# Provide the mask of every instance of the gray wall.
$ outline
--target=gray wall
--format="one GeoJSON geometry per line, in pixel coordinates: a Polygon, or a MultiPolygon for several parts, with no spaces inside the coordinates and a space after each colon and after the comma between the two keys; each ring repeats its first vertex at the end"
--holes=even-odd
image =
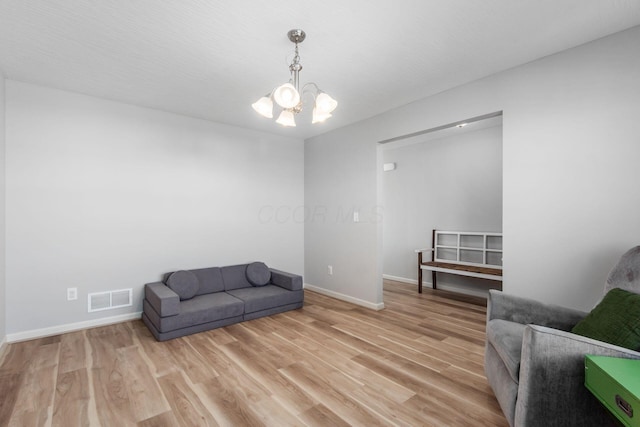
{"type": "MultiPolygon", "coordinates": [[[[640,156],[640,102],[640,55],[636,54],[640,39],[640,26],[441,93],[356,124],[307,140],[305,144],[305,203],[311,208],[319,206],[330,212],[356,203],[363,211],[375,210],[379,202],[381,165],[376,146],[378,141],[498,111],[503,111],[503,185],[504,291],[583,309],[589,308],[598,300],[608,271],[623,252],[639,243],[640,229],[640,194],[637,190],[640,174],[637,161],[640,156]]],[[[305,279],[316,286],[328,289],[338,289],[345,295],[358,297],[375,304],[382,303],[382,225],[374,220],[359,224],[324,221],[308,221],[305,226],[305,279]],[[326,275],[325,266],[330,261],[341,277],[326,275]]]]}
{"type": "Polygon", "coordinates": [[[303,221],[282,221],[274,213],[276,208],[303,206],[303,140],[281,137],[8,80],[6,91],[7,110],[6,169],[6,261],[7,335],[13,334],[141,311],[143,284],[160,279],[162,273],[179,269],[218,266],[261,260],[274,267],[301,274],[303,270],[303,221]],[[87,293],[125,288],[134,288],[134,307],[87,314],[87,293]],[[79,300],[66,302],[66,287],[78,287],[79,300]]]}
{"type": "Polygon", "coordinates": [[[0,347],[4,341],[6,336],[6,309],[7,305],[6,300],[5,247],[5,153],[6,149],[5,136],[5,81],[4,76],[0,72],[0,347]]]}
{"type": "MultiPolygon", "coordinates": [[[[502,125],[466,132],[466,128],[453,128],[451,136],[434,139],[428,134],[404,142],[382,145],[384,163],[396,163],[396,170],[383,173],[383,197],[384,217],[383,221],[384,275],[389,278],[417,283],[417,256],[414,249],[431,247],[431,230],[483,231],[502,232],[502,125]]],[[[449,287],[462,288],[467,292],[484,294],[489,287],[499,286],[497,282],[439,274],[439,287],[445,289],[449,287]]],[[[431,274],[425,274],[423,280],[431,282],[431,274]]],[[[468,127],[482,124],[478,121],[468,127]]],[[[430,253],[424,255],[430,258],[430,253]]]]}
{"type": "Polygon", "coordinates": [[[377,203],[376,167],[377,157],[375,146],[376,137],[375,130],[364,124],[358,124],[305,141],[305,204],[308,214],[305,224],[305,283],[335,294],[339,294],[355,301],[365,301],[375,306],[382,303],[381,287],[375,285],[381,280],[382,264],[378,264],[379,249],[377,232],[382,223],[381,208],[377,203]],[[354,223],[351,214],[356,209],[360,214],[360,222],[354,223]],[[327,265],[333,265],[333,275],[327,275],[327,265]]]}

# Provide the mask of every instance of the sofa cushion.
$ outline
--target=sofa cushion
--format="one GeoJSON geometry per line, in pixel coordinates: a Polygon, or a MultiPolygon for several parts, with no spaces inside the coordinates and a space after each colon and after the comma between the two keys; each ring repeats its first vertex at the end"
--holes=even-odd
{"type": "Polygon", "coordinates": [[[640,350],[640,295],[618,288],[613,288],[608,292],[600,303],[581,321],[570,332],[601,341],[638,351],[640,350]]]}
{"type": "Polygon", "coordinates": [[[246,276],[248,280],[252,285],[257,286],[262,286],[266,285],[270,282],[271,278],[271,272],[268,267],[264,263],[260,262],[254,262],[247,265],[246,270],[246,276]]]}
{"type": "Polygon", "coordinates": [[[302,290],[298,291],[289,291],[278,286],[272,285],[265,285],[267,286],[245,288],[227,291],[226,292],[245,302],[245,313],[250,313],[289,304],[297,303],[303,301],[304,296],[302,290]]]}
{"type": "Polygon", "coordinates": [[[247,280],[246,273],[247,264],[241,264],[243,265],[238,265],[222,267],[220,268],[224,284],[225,291],[236,289],[244,288],[248,288],[252,287],[251,283],[247,280]]]}
{"type": "Polygon", "coordinates": [[[199,289],[199,282],[196,275],[189,271],[181,270],[175,272],[170,275],[167,281],[167,286],[179,296],[181,301],[184,300],[188,300],[194,297],[199,289]]]}
{"type": "Polygon", "coordinates": [[[504,364],[510,376],[516,384],[519,380],[519,374],[523,336],[526,325],[500,319],[493,319],[488,322],[486,331],[488,344],[492,345],[498,355],[504,364]]]}
{"type": "Polygon", "coordinates": [[[180,302],[180,314],[167,317],[160,317],[157,312],[144,301],[145,306],[144,311],[152,322],[160,332],[166,332],[191,326],[233,317],[240,316],[244,313],[244,302],[225,292],[218,292],[199,296],[180,302]]]}
{"type": "Polygon", "coordinates": [[[190,271],[195,274],[198,279],[200,284],[200,288],[196,295],[200,295],[205,294],[224,291],[224,283],[222,277],[221,272],[219,267],[215,267],[211,268],[207,268],[191,270],[190,271]]]}

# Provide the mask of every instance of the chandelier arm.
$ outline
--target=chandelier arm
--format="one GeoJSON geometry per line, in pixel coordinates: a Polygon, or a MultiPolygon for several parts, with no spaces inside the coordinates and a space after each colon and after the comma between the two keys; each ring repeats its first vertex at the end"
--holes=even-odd
{"type": "MultiPolygon", "coordinates": [[[[308,86],[313,86],[315,89],[316,94],[315,92],[314,99],[317,94],[317,93],[321,91],[317,84],[313,82],[308,82],[303,86],[302,91],[303,92],[307,91],[307,89],[308,86]]],[[[312,92],[310,91],[308,91],[308,92],[312,92]]]]}
{"type": "Polygon", "coordinates": [[[321,90],[315,82],[308,82],[303,85],[302,90],[300,93],[301,98],[300,103],[296,108],[298,114],[303,108],[303,102],[305,95],[310,94],[312,97],[314,105],[318,94],[322,92],[321,90]]]}

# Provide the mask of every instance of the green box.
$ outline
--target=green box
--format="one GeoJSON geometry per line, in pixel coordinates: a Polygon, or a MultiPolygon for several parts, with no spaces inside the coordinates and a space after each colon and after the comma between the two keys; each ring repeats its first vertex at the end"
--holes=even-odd
{"type": "Polygon", "coordinates": [[[619,420],[626,426],[640,427],[640,360],[601,356],[585,355],[585,385],[608,409],[619,420]]]}

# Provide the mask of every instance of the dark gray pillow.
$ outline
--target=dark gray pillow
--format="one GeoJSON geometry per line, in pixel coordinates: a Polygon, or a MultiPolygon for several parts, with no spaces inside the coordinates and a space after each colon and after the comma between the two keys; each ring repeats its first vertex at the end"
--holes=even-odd
{"type": "Polygon", "coordinates": [[[246,276],[248,281],[254,286],[262,286],[266,285],[270,282],[271,276],[271,272],[265,264],[261,262],[254,262],[247,265],[246,270],[246,276]]]}
{"type": "Polygon", "coordinates": [[[166,284],[171,289],[180,297],[180,300],[187,300],[193,298],[199,290],[200,285],[197,277],[193,272],[181,270],[171,274],[167,280],[166,284]]]}

